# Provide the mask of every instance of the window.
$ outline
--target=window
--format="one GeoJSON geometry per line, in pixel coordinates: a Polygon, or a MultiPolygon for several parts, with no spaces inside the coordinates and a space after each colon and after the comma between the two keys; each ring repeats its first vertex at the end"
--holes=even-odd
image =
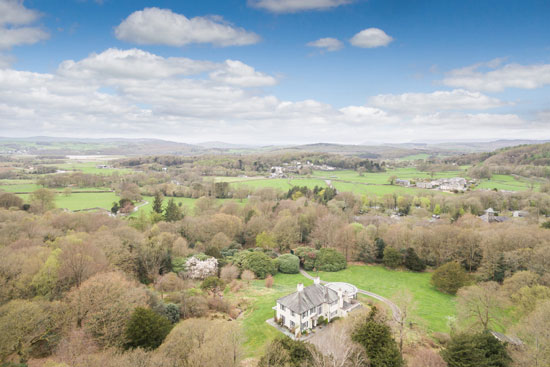
{"type": "Polygon", "coordinates": [[[322,313],[322,306],[318,306],[318,308],[317,313],[320,314],[322,313]]]}
{"type": "Polygon", "coordinates": [[[284,326],[285,324],[285,317],[283,316],[281,316],[281,321],[284,326]]]}
{"type": "Polygon", "coordinates": [[[307,329],[308,327],[308,323],[307,321],[304,323],[302,323],[301,327],[302,331],[303,329],[307,329]]]}
{"type": "Polygon", "coordinates": [[[295,326],[295,322],[294,321],[290,321],[290,328],[294,328],[295,326]]]}
{"type": "Polygon", "coordinates": [[[280,304],[280,307],[281,311],[285,311],[285,309],[286,309],[284,305],[280,304]]]}
{"type": "Polygon", "coordinates": [[[315,308],[316,307],[312,308],[309,312],[310,316],[311,315],[315,314],[315,308]]]}
{"type": "Polygon", "coordinates": [[[294,317],[295,316],[295,312],[293,311],[291,311],[291,316],[294,317]]]}
{"type": "Polygon", "coordinates": [[[307,317],[308,315],[308,311],[306,311],[302,313],[302,317],[307,317]]]}

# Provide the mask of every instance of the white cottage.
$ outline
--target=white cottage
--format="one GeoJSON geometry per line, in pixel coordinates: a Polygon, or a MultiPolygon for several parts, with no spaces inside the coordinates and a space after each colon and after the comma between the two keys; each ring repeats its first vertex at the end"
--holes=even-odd
{"type": "Polygon", "coordinates": [[[277,322],[289,329],[297,335],[311,329],[315,328],[318,324],[321,317],[325,320],[330,321],[334,318],[339,317],[345,317],[352,310],[360,305],[357,301],[357,288],[351,284],[345,283],[329,283],[325,285],[321,284],[319,278],[316,278],[313,285],[304,288],[302,283],[297,285],[297,291],[284,297],[278,299],[274,308],[276,315],[275,317],[277,322]]]}

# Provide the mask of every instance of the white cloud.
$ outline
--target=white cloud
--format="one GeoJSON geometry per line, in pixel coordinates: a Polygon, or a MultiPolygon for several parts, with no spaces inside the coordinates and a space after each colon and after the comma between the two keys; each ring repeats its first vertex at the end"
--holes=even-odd
{"type": "Polygon", "coordinates": [[[339,40],[335,38],[331,38],[330,37],[326,38],[323,38],[307,43],[307,46],[320,48],[330,52],[339,50],[343,47],[343,43],[339,40]]]}
{"type": "Polygon", "coordinates": [[[254,87],[275,85],[278,81],[273,77],[257,71],[254,68],[239,61],[233,60],[226,60],[223,68],[210,73],[210,78],[215,81],[243,87],[254,87]]]}
{"type": "MultiPolygon", "coordinates": [[[[451,99],[470,98],[465,92],[448,92],[452,97],[435,93],[419,94],[423,110],[387,107],[401,103],[399,95],[384,99],[385,107],[373,105],[336,107],[311,99],[296,101],[284,100],[249,86],[271,85],[275,79],[239,61],[229,60],[223,63],[190,60],[185,58],[166,58],[136,49],[125,50],[109,49],[81,60],[62,62],[55,73],[37,73],[0,68],[0,124],[4,135],[19,136],[23,134],[92,137],[152,137],[191,142],[217,140],[262,144],[317,142],[321,141],[351,143],[373,140],[389,142],[408,141],[412,139],[462,139],[486,137],[491,139],[515,137],[533,138],[533,133],[550,135],[550,125],[542,123],[544,114],[539,117],[536,127],[514,114],[467,113],[456,106],[461,104],[451,99]],[[429,112],[430,108],[440,108],[447,105],[448,111],[429,112]]],[[[404,99],[406,103],[417,103],[419,97],[404,99]]]]}
{"type": "Polygon", "coordinates": [[[215,63],[206,61],[198,61],[186,58],[171,57],[167,58],[161,57],[142,50],[136,49],[123,50],[111,48],[99,54],[93,53],[85,59],[77,62],[70,60],[62,62],[58,69],[58,73],[64,76],[78,78],[95,78],[99,79],[120,78],[134,78],[138,79],[147,78],[164,78],[182,75],[192,75],[213,70],[218,66],[215,63]]]}
{"type": "Polygon", "coordinates": [[[254,44],[260,41],[260,37],[256,34],[231,25],[218,16],[210,17],[197,17],[189,19],[183,15],[175,13],[168,9],[149,8],[134,12],[115,28],[115,34],[118,39],[139,44],[150,44],[174,46],[182,46],[193,43],[210,43],[217,46],[238,46],[254,44]]]}
{"type": "Polygon", "coordinates": [[[253,7],[260,8],[275,13],[293,13],[302,11],[319,10],[325,10],[354,2],[351,0],[248,0],[248,4],[253,7]]]}
{"type": "Polygon", "coordinates": [[[442,81],[445,85],[479,91],[498,92],[502,91],[508,88],[533,89],[539,88],[550,84],[550,64],[521,65],[519,64],[507,64],[500,67],[503,59],[496,59],[490,62],[478,64],[450,71],[442,81]],[[485,68],[494,69],[488,71],[484,70],[485,68]]]}
{"type": "Polygon", "coordinates": [[[36,21],[40,17],[40,13],[34,10],[26,8],[21,0],[0,0],[0,50],[4,49],[8,49],[14,46],[29,44],[33,44],[42,40],[49,38],[49,34],[41,28],[28,26],[36,21]]]}
{"type": "Polygon", "coordinates": [[[364,48],[374,48],[379,47],[386,46],[393,41],[393,38],[385,33],[383,30],[376,28],[368,28],[363,30],[355,35],[350,39],[350,43],[354,46],[364,48]]]}
{"type": "Polygon", "coordinates": [[[447,110],[484,110],[503,106],[507,104],[498,99],[490,97],[478,92],[472,92],[460,89],[449,91],[437,91],[430,93],[407,93],[395,95],[393,94],[387,94],[379,95],[369,98],[368,104],[384,109],[393,111],[411,113],[430,113],[434,111],[447,110]]]}

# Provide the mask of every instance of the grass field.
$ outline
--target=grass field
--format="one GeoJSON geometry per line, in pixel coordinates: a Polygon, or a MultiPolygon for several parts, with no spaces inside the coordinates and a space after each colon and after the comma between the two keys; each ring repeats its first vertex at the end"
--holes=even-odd
{"type": "MultiPolygon", "coordinates": [[[[525,179],[520,179],[510,175],[492,175],[491,179],[484,180],[478,185],[477,189],[493,189],[515,191],[523,191],[531,189],[531,182],[525,179]]],[[[534,182],[532,187],[537,190],[540,185],[541,184],[534,182]]]]}
{"type": "Polygon", "coordinates": [[[262,355],[267,342],[278,336],[282,335],[279,331],[267,324],[266,320],[273,317],[274,313],[271,307],[275,306],[277,299],[295,291],[297,283],[304,283],[305,286],[311,285],[313,282],[299,274],[284,274],[278,273],[274,278],[274,283],[272,288],[265,288],[265,280],[257,280],[252,282],[249,287],[240,292],[235,295],[229,294],[229,297],[243,297],[248,301],[250,305],[240,321],[242,324],[246,340],[244,345],[247,356],[258,356],[262,355]]]}
{"type": "Polygon", "coordinates": [[[286,191],[294,186],[306,186],[312,190],[315,186],[323,187],[327,187],[325,181],[321,179],[309,178],[294,178],[292,179],[264,179],[250,180],[239,182],[233,182],[232,185],[237,187],[240,185],[247,186],[255,189],[260,188],[271,187],[285,191],[286,191]]]}
{"type": "MultiPolygon", "coordinates": [[[[99,207],[108,210],[112,207],[113,202],[118,201],[119,197],[113,192],[107,193],[74,193],[67,196],[60,194],[57,195],[55,200],[57,208],[72,210],[81,210],[99,207]]],[[[27,203],[30,195],[25,194],[20,195],[27,203]]]]}
{"type": "MultiPolygon", "coordinates": [[[[176,204],[180,203],[187,208],[188,214],[193,215],[193,212],[195,204],[198,199],[192,198],[175,197],[174,200],[176,204]]],[[[151,213],[152,209],[152,204],[155,198],[151,196],[143,196],[142,200],[149,202],[141,207],[140,207],[139,211],[131,214],[130,216],[137,216],[142,209],[147,214],[151,213]]],[[[241,200],[239,199],[216,199],[218,204],[222,204],[227,201],[233,201],[240,205],[245,205],[248,200],[246,199],[241,200]]],[[[166,205],[171,198],[166,196],[164,199],[164,205],[166,205]]]]}
{"type": "Polygon", "coordinates": [[[449,332],[449,318],[456,315],[455,297],[437,291],[430,283],[431,273],[419,273],[390,270],[380,266],[353,265],[342,271],[332,273],[328,272],[318,272],[321,279],[327,281],[339,281],[352,283],[359,288],[379,294],[391,300],[399,290],[407,290],[412,293],[416,306],[412,313],[411,320],[430,331],[449,332]]]}
{"type": "Polygon", "coordinates": [[[71,160],[67,160],[66,163],[60,164],[52,164],[49,166],[56,166],[59,170],[72,171],[78,171],[89,174],[102,174],[109,175],[117,172],[120,174],[125,174],[133,172],[131,169],[121,168],[98,168],[97,166],[101,164],[109,164],[109,162],[98,161],[96,162],[82,162],[71,160]]]}

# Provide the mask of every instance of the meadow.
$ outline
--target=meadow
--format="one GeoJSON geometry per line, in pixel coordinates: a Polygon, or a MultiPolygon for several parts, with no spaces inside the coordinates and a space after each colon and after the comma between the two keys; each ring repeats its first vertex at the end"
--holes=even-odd
{"type": "Polygon", "coordinates": [[[311,275],[320,276],[322,280],[347,282],[355,285],[359,288],[379,294],[389,299],[394,299],[399,291],[407,291],[412,294],[415,305],[410,318],[412,322],[432,332],[450,332],[449,321],[456,316],[456,310],[455,297],[440,292],[433,287],[430,282],[431,276],[430,272],[419,273],[396,270],[390,270],[381,266],[357,265],[351,265],[347,269],[337,272],[310,272],[311,275]]]}

